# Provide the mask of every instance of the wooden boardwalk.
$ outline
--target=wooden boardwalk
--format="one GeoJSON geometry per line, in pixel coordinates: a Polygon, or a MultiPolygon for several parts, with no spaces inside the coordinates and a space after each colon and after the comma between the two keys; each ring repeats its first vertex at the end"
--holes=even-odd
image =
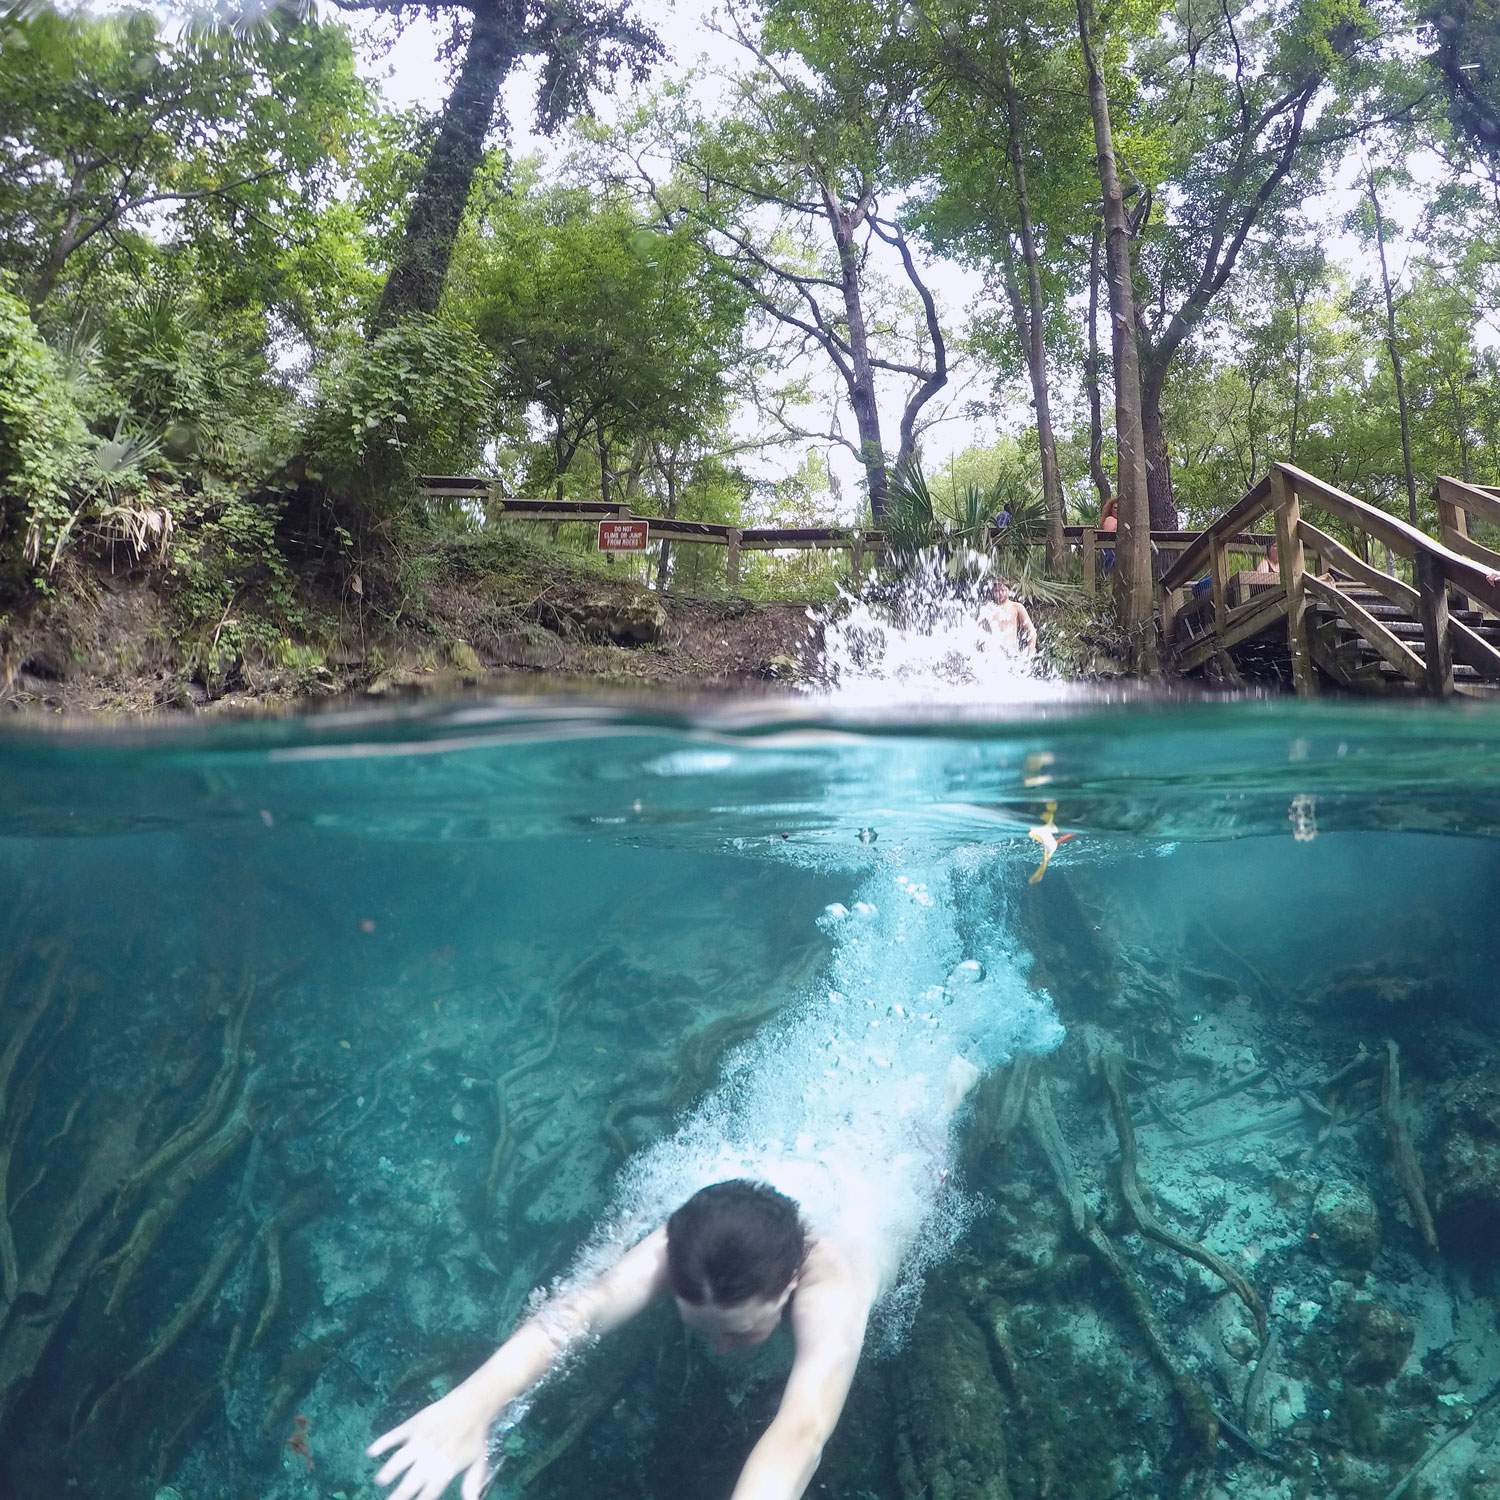
{"type": "MultiPolygon", "coordinates": [[[[1231,682],[1289,676],[1299,695],[1329,691],[1500,694],[1500,553],[1470,536],[1471,521],[1500,531],[1500,489],[1441,477],[1433,488],[1440,524],[1436,538],[1290,464],[1278,464],[1205,531],[1153,531],[1161,636],[1169,670],[1231,682]],[[1397,569],[1385,572],[1368,561],[1373,544],[1387,550],[1397,569]],[[1272,572],[1253,570],[1276,542],[1279,564],[1272,572]],[[1354,542],[1352,547],[1325,529],[1332,523],[1354,542]]],[[[886,554],[885,536],[879,530],[848,527],[748,527],[636,514],[628,505],[506,496],[496,480],[475,476],[423,476],[421,490],[432,501],[483,501],[487,514],[552,525],[586,524],[615,519],[646,521],[650,540],[724,547],[726,586],[738,586],[743,552],[812,549],[847,551],[853,576],[886,554]]],[[[1091,594],[1107,583],[1109,535],[1092,526],[1065,526],[1064,541],[1077,558],[1083,585],[1091,594]]]]}
{"type": "MultiPolygon", "coordinates": [[[[603,520],[646,521],[651,541],[723,546],[726,550],[726,582],[731,588],[738,583],[740,555],[746,551],[820,550],[849,552],[851,574],[886,555],[885,534],[880,530],[849,527],[735,527],[725,524],[639,514],[628,505],[594,501],[564,501],[507,496],[497,481],[480,476],[427,476],[420,477],[419,490],[428,501],[482,501],[488,514],[505,516],[518,521],[555,525],[582,524],[592,526],[603,520]]],[[[1066,547],[1078,556],[1084,587],[1092,595],[1106,579],[1105,557],[1113,539],[1095,526],[1070,525],[1063,528],[1066,547]]],[[[1199,532],[1179,531],[1152,531],[1153,550],[1162,564],[1198,542],[1199,532]]],[[[1261,555],[1275,538],[1271,533],[1245,533],[1232,537],[1230,545],[1261,555]]]]}
{"type": "Polygon", "coordinates": [[[725,577],[729,588],[738,585],[741,554],[746,551],[840,550],[849,552],[851,572],[859,572],[867,561],[883,556],[886,545],[881,531],[842,527],[734,527],[725,524],[637,514],[628,504],[612,504],[601,501],[563,501],[506,496],[497,481],[477,476],[421,476],[418,489],[429,501],[482,500],[488,514],[502,514],[514,520],[553,524],[595,524],[609,519],[647,521],[650,540],[725,547],[725,577]]]}
{"type": "Polygon", "coordinates": [[[1327,690],[1487,695],[1500,692],[1500,554],[1470,537],[1470,520],[1500,527],[1500,489],[1439,477],[1434,488],[1441,537],[1430,535],[1290,464],[1275,464],[1270,473],[1178,555],[1159,580],[1160,621],[1169,662],[1181,674],[1207,673],[1236,684],[1285,662],[1299,696],[1327,690]],[[1274,518],[1279,565],[1272,575],[1236,573],[1228,562],[1238,535],[1267,515],[1274,518]],[[1375,542],[1404,563],[1409,579],[1377,568],[1366,560],[1375,542]],[[1313,516],[1338,523],[1355,540],[1357,551],[1314,522],[1313,516]]]}

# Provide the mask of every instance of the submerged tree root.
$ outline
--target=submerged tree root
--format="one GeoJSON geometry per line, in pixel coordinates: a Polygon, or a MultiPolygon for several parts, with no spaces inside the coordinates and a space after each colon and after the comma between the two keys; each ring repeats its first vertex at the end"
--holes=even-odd
{"type": "Polygon", "coordinates": [[[103,1407],[125,1387],[158,1364],[197,1320],[219,1287],[230,1267],[240,1254],[249,1235],[242,1223],[223,1236],[195,1285],[167,1323],[153,1339],[145,1355],[114,1380],[91,1404],[76,1431],[81,1432],[93,1423],[103,1407]]]}
{"type": "Polygon", "coordinates": [[[1034,1437],[1027,1455],[1036,1500],[1064,1500],[1059,1488],[1059,1468],[1051,1439],[1043,1434],[1044,1428],[1037,1418],[1039,1402],[1028,1364],[1016,1351],[1007,1322],[1007,1309],[997,1302],[989,1304],[981,1323],[990,1340],[992,1361],[999,1367],[1021,1420],[1020,1427],[1034,1437]]]}
{"type": "Polygon", "coordinates": [[[180,1209],[192,1190],[228,1159],[248,1140],[252,1129],[246,1094],[239,1096],[230,1115],[215,1132],[183,1158],[168,1173],[161,1191],[141,1213],[124,1244],[100,1261],[97,1270],[101,1272],[117,1267],[114,1283],[104,1308],[107,1316],[115,1312],[166,1227],[180,1209]]]}
{"type": "Polygon", "coordinates": [[[18,1065],[30,1038],[56,998],[62,958],[55,956],[49,966],[49,971],[36,990],[36,998],[13,1027],[0,1054],[0,1324],[4,1321],[20,1287],[21,1271],[12,1223],[8,1181],[14,1151],[34,1100],[38,1070],[34,1067],[27,1087],[24,1083],[18,1092],[13,1086],[18,1065]]]}
{"type": "Polygon", "coordinates": [[[1121,1192],[1134,1221],[1143,1234],[1211,1270],[1235,1293],[1251,1314],[1262,1345],[1267,1339],[1267,1321],[1264,1306],[1251,1285],[1224,1257],[1164,1226],[1149,1205],[1139,1179],[1135,1135],[1121,1080],[1120,1054],[1097,1047],[1090,1047],[1090,1067],[1104,1083],[1121,1153],[1119,1177],[1121,1192]]]}
{"type": "Polygon", "coordinates": [[[220,1067],[206,1094],[202,1107],[189,1123],[171,1136],[122,1183],[116,1207],[117,1216],[123,1205],[203,1142],[220,1121],[239,1074],[240,1044],[246,1012],[253,994],[253,985],[242,985],[237,1005],[232,1005],[225,1014],[220,1067]]]}
{"type": "Polygon", "coordinates": [[[1076,1231],[1116,1282],[1149,1351],[1167,1377],[1180,1404],[1195,1458],[1206,1462],[1217,1449],[1220,1421],[1208,1396],[1192,1376],[1178,1365],[1158,1324],[1143,1286],[1089,1209],[1055,1116],[1046,1079],[1038,1079],[1031,1090],[1026,1112],[1028,1128],[1046,1163],[1076,1231]]]}
{"type": "Polygon", "coordinates": [[[1420,1473],[1460,1436],[1474,1431],[1482,1420],[1488,1418],[1500,1405],[1500,1386],[1496,1386],[1481,1402],[1464,1422],[1452,1428],[1426,1450],[1385,1496],[1383,1500],[1399,1500],[1407,1494],[1410,1486],[1420,1473]]]}
{"type": "MultiPolygon", "coordinates": [[[[643,1363],[643,1356],[621,1362],[615,1373],[597,1379],[584,1396],[572,1403],[572,1415],[564,1428],[549,1444],[520,1467],[513,1477],[516,1487],[523,1491],[529,1489],[537,1480],[570,1452],[595,1422],[614,1405],[634,1378],[643,1363]]],[[[498,1472],[490,1478],[481,1493],[486,1495],[499,1477],[498,1472]]]]}
{"type": "Polygon", "coordinates": [[[1395,1041],[1387,1040],[1381,1092],[1381,1112],[1390,1144],[1393,1169],[1427,1249],[1438,1250],[1438,1237],[1426,1194],[1424,1175],[1401,1111],[1401,1092],[1399,1054],[1395,1041]]]}

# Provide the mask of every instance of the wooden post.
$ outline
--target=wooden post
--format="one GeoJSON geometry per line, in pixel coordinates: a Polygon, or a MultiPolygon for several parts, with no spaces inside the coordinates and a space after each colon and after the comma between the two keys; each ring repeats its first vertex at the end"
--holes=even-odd
{"type": "Polygon", "coordinates": [[[1175,623],[1179,610],[1179,591],[1174,589],[1163,589],[1161,601],[1161,623],[1164,651],[1169,661],[1174,657],[1174,643],[1175,623]]]}
{"type": "Polygon", "coordinates": [[[1271,483],[1277,530],[1277,545],[1282,585],[1286,595],[1288,644],[1291,652],[1294,687],[1298,696],[1314,696],[1318,690],[1311,656],[1306,614],[1306,599],[1303,583],[1305,564],[1304,551],[1299,532],[1300,506],[1294,486],[1278,464],[1271,471],[1271,483]]]}
{"type": "Polygon", "coordinates": [[[1212,596],[1214,604],[1214,629],[1217,634],[1225,629],[1230,607],[1228,588],[1228,550],[1217,536],[1210,541],[1210,573],[1212,596]]]}
{"type": "MultiPolygon", "coordinates": [[[[1454,539],[1467,540],[1469,536],[1467,510],[1451,498],[1447,480],[1441,477],[1434,484],[1433,496],[1439,518],[1439,539],[1454,550],[1463,551],[1462,546],[1454,547],[1454,539]]],[[[1462,609],[1470,607],[1471,601],[1468,596],[1455,593],[1453,602],[1455,606],[1462,609]]]]}
{"type": "Polygon", "coordinates": [[[729,528],[726,562],[726,581],[729,588],[734,589],[739,585],[741,532],[739,528],[729,528]]]}
{"type": "Polygon", "coordinates": [[[1441,560],[1420,549],[1414,559],[1414,575],[1419,591],[1419,611],[1423,629],[1426,691],[1435,696],[1448,696],[1454,692],[1453,651],[1449,628],[1449,613],[1446,578],[1441,560]]]}
{"type": "Polygon", "coordinates": [[[1086,593],[1092,597],[1096,592],[1096,571],[1097,563],[1096,528],[1085,528],[1082,533],[1083,581],[1086,593]]]}
{"type": "Polygon", "coordinates": [[[864,550],[864,540],[862,532],[854,532],[849,549],[850,555],[850,572],[852,581],[857,585],[862,581],[864,550]]]}

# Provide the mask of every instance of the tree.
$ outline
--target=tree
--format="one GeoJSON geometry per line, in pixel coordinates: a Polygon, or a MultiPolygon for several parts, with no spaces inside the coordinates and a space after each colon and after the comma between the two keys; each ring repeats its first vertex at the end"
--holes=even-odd
{"type": "MultiPolygon", "coordinates": [[[[622,67],[638,82],[663,53],[655,32],[630,17],[628,0],[436,0],[428,9],[446,14],[454,23],[453,53],[462,50],[462,59],[407,214],[404,233],[375,312],[375,327],[389,326],[406,314],[437,312],[455,241],[498,109],[501,88],[515,65],[528,56],[542,59],[536,104],[538,128],[549,134],[587,105],[593,92],[607,84],[622,67]]],[[[403,16],[419,8],[406,0],[334,0],[345,11],[376,11],[403,16]]]]}
{"type": "Polygon", "coordinates": [[[1004,302],[1014,345],[1020,350],[1031,389],[1048,520],[1048,565],[1056,567],[1062,555],[1064,499],[1053,428],[1048,352],[1076,341],[1065,301],[1080,270],[1077,247],[1097,214],[1097,180],[1090,184],[1089,121],[1064,102],[1079,89],[1077,58],[1068,44],[1074,19],[1059,7],[1000,5],[976,14],[965,4],[926,7],[911,38],[925,76],[923,108],[926,123],[910,154],[907,174],[921,197],[920,224],[936,246],[984,270],[1004,302]]]}
{"type": "Polygon", "coordinates": [[[628,498],[649,464],[659,459],[674,484],[698,433],[711,431],[722,420],[729,395],[728,376],[741,358],[746,302],[742,291],[685,227],[652,227],[634,203],[618,192],[602,197],[584,187],[540,187],[530,167],[520,170],[510,192],[494,195],[459,248],[454,275],[453,310],[472,324],[494,354],[501,395],[516,409],[543,412],[548,433],[528,464],[530,481],[564,494],[566,477],[581,447],[591,441],[598,464],[594,477],[602,500],[628,498]]]}
{"type": "Polygon", "coordinates": [[[1412,458],[1411,425],[1404,379],[1402,352],[1395,297],[1387,250],[1388,232],[1373,166],[1367,164],[1363,186],[1368,210],[1368,228],[1376,246],[1385,329],[1385,347],[1391,368],[1398,416],[1403,474],[1408,506],[1408,519],[1414,526],[1418,524],[1417,482],[1412,458]]]}
{"type": "Polygon", "coordinates": [[[273,271],[331,197],[371,109],[343,29],[299,21],[280,11],[241,33],[208,29],[170,39],[147,11],[131,10],[103,19],[42,9],[0,19],[0,265],[15,274],[33,311],[44,316],[54,293],[65,289],[74,305],[50,312],[56,322],[76,315],[89,285],[112,259],[140,265],[163,243],[191,246],[204,279],[223,288],[229,306],[269,292],[273,271]],[[252,293],[250,267],[261,279],[252,293]]]}
{"type": "Polygon", "coordinates": [[[1115,389],[1118,514],[1116,591],[1121,622],[1130,637],[1133,653],[1142,670],[1154,671],[1156,655],[1152,624],[1154,605],[1148,500],[1131,250],[1132,226],[1126,211],[1115,151],[1109,101],[1096,44],[1096,25],[1092,0],[1077,0],[1078,31],[1084,62],[1103,201],[1103,223],[1111,321],[1115,389]]]}
{"type": "Polygon", "coordinates": [[[1153,526],[1170,529],[1176,522],[1170,463],[1161,418],[1161,402],[1175,358],[1238,271],[1253,232],[1274,238],[1284,232],[1287,211],[1315,189],[1338,154],[1375,122],[1408,113],[1419,96],[1406,71],[1379,67],[1380,30],[1374,11],[1356,0],[1275,0],[1269,4],[1225,5],[1209,19],[1190,8],[1172,14],[1136,64],[1153,85],[1152,170],[1135,169],[1141,274],[1148,292],[1138,303],[1142,413],[1153,526]]]}
{"type": "Polygon", "coordinates": [[[755,40],[734,20],[736,38],[758,65],[740,84],[737,108],[714,127],[679,110],[669,124],[671,150],[677,167],[677,181],[654,193],[668,224],[690,223],[760,311],[790,338],[790,354],[816,348],[830,363],[854,416],[857,438],[846,437],[835,418],[826,434],[794,433],[847,447],[865,470],[872,515],[878,525],[884,515],[891,459],[882,430],[880,384],[893,378],[906,384],[894,462],[909,461],[916,451],[922,411],[948,381],[947,342],[934,298],[918,265],[901,220],[881,211],[890,145],[910,101],[888,79],[875,89],[862,71],[830,52],[824,32],[805,29],[801,15],[772,11],[763,43],[755,40]],[[911,299],[906,308],[879,305],[880,282],[870,261],[878,244],[893,252],[911,299]]]}
{"type": "Polygon", "coordinates": [[[1500,0],[1433,0],[1422,9],[1421,18],[1430,27],[1437,43],[1431,60],[1441,76],[1449,117],[1456,132],[1471,141],[1479,152],[1500,168],[1500,0]]]}

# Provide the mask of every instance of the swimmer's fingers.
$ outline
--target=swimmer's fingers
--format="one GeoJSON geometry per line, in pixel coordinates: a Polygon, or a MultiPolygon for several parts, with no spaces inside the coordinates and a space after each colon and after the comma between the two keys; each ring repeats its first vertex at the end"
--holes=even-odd
{"type": "Polygon", "coordinates": [[[429,1452],[421,1455],[411,1467],[399,1487],[389,1496],[387,1500],[438,1500],[446,1489],[454,1471],[452,1464],[441,1455],[429,1452]]]}
{"type": "Polygon", "coordinates": [[[379,1485],[388,1485],[417,1463],[421,1451],[414,1443],[406,1442],[392,1456],[375,1475],[375,1482],[379,1485]]]}
{"type": "MultiPolygon", "coordinates": [[[[378,1437],[365,1450],[367,1457],[376,1458],[406,1438],[413,1424],[408,1420],[378,1437]]],[[[379,1482],[385,1482],[382,1478],[379,1482]]]]}
{"type": "Polygon", "coordinates": [[[490,1474],[487,1457],[482,1456],[471,1465],[465,1474],[461,1489],[461,1500],[480,1500],[485,1492],[490,1474]]]}

